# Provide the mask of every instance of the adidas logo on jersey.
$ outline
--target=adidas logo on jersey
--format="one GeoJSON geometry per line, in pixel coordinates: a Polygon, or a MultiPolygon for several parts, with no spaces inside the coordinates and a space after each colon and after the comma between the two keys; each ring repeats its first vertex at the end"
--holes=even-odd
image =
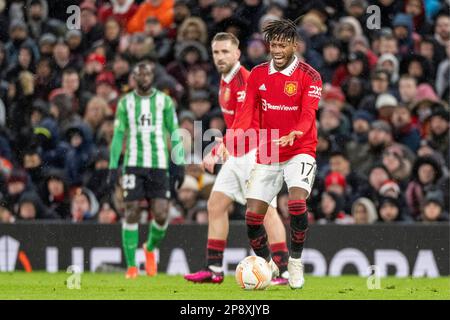
{"type": "Polygon", "coordinates": [[[266,89],[265,84],[262,84],[259,88],[260,91],[266,91],[266,89]]]}
{"type": "Polygon", "coordinates": [[[304,182],[308,184],[309,184],[309,179],[307,177],[303,179],[302,182],[304,182]]]}

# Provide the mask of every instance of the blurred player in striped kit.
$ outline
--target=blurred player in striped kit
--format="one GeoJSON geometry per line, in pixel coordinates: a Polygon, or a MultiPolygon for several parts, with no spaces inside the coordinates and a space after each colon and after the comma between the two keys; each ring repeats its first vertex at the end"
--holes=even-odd
{"type": "Polygon", "coordinates": [[[117,170],[122,149],[123,138],[126,134],[126,150],[124,158],[122,186],[124,190],[125,211],[125,217],[122,229],[122,241],[128,269],[126,275],[126,279],[135,278],[138,274],[135,258],[135,254],[138,244],[138,226],[141,210],[139,202],[146,199],[150,202],[153,219],[149,227],[148,241],[143,245],[146,258],[146,274],[153,277],[157,272],[157,266],[154,249],[158,247],[165,235],[168,225],[168,200],[170,196],[169,167],[174,168],[171,173],[173,180],[178,188],[184,180],[184,153],[178,133],[178,121],[171,97],[152,87],[155,65],[151,62],[141,62],[134,67],[132,74],[136,83],[136,89],[121,98],[117,108],[113,139],[110,150],[110,157],[108,183],[111,187],[115,186],[118,174],[117,170]],[[172,143],[172,160],[169,150],[168,139],[170,135],[172,143]]]}

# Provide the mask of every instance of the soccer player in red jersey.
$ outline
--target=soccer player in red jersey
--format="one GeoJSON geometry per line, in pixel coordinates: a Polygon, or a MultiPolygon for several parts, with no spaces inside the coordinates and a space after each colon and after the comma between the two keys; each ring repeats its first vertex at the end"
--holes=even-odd
{"type": "MultiPolygon", "coordinates": [[[[284,180],[288,186],[289,194],[288,206],[290,215],[291,242],[290,255],[288,263],[289,283],[292,289],[302,288],[304,284],[303,267],[301,257],[308,224],[306,201],[310,193],[315,178],[316,168],[315,160],[317,140],[316,113],[321,95],[322,83],[320,74],[308,64],[301,61],[295,55],[298,38],[295,24],[289,20],[279,20],[268,23],[263,31],[265,39],[269,44],[272,59],[267,63],[260,64],[253,69],[248,78],[245,98],[242,108],[242,113],[238,112],[232,128],[251,128],[254,114],[259,114],[260,132],[267,132],[267,139],[260,137],[258,148],[257,161],[252,172],[247,188],[247,201],[246,222],[250,243],[256,254],[270,261],[271,256],[263,223],[268,204],[281,188],[284,180]]],[[[230,150],[229,142],[242,140],[237,133],[228,129],[226,137],[226,148],[230,150]]]]}
{"type": "MultiPolygon", "coordinates": [[[[223,279],[223,252],[225,248],[229,229],[228,212],[232,202],[236,201],[244,205],[246,204],[245,193],[245,186],[250,175],[251,170],[256,160],[256,154],[257,140],[253,144],[248,140],[240,148],[236,146],[232,151],[227,160],[223,165],[218,175],[208,202],[208,215],[209,219],[207,249],[207,259],[205,268],[195,273],[185,275],[186,280],[194,282],[204,282],[221,283],[223,279]]],[[[239,40],[233,35],[229,33],[217,33],[212,42],[212,53],[217,70],[222,75],[219,94],[219,101],[227,127],[232,127],[235,118],[236,112],[241,106],[244,99],[246,83],[250,72],[238,63],[240,57],[239,40]]],[[[267,228],[269,240],[273,254],[271,265],[273,271],[279,275],[272,280],[272,284],[287,284],[287,260],[288,260],[285,228],[276,210],[276,194],[270,200],[271,205],[266,209],[267,213],[264,224],[267,228]]],[[[220,150],[216,148],[204,158],[204,164],[205,168],[212,172],[219,157],[220,150]]],[[[258,127],[257,117],[251,121],[254,128],[258,127]]]]}

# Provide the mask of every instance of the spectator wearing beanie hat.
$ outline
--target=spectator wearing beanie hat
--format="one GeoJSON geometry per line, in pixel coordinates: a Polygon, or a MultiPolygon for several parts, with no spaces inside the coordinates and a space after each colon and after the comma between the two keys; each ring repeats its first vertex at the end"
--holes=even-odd
{"type": "Polygon", "coordinates": [[[345,176],[338,172],[330,172],[325,178],[324,183],[326,192],[332,192],[342,197],[342,209],[346,212],[351,209],[350,203],[350,199],[351,195],[349,192],[350,187],[347,186],[347,182],[345,176]]]}
{"type": "Polygon", "coordinates": [[[99,74],[96,78],[95,85],[96,83],[96,96],[103,98],[108,104],[113,114],[115,114],[117,103],[119,98],[119,94],[115,85],[115,79],[113,73],[108,71],[106,71],[99,74]]]}
{"type": "Polygon", "coordinates": [[[418,219],[419,221],[428,222],[449,222],[449,215],[447,211],[445,211],[444,198],[442,191],[436,190],[428,193],[426,197],[422,208],[420,217],[418,219]]]}
{"type": "Polygon", "coordinates": [[[325,191],[329,192],[333,192],[340,195],[344,195],[346,190],[346,182],[345,177],[341,174],[337,172],[330,172],[325,178],[325,191]]]}
{"type": "Polygon", "coordinates": [[[95,93],[96,86],[95,82],[98,75],[102,73],[105,67],[106,63],[106,56],[96,53],[92,53],[87,56],[85,63],[84,69],[82,73],[82,77],[81,81],[84,90],[86,90],[92,93],[95,93]]]}
{"type": "Polygon", "coordinates": [[[354,108],[350,104],[346,102],[346,97],[343,91],[340,87],[326,86],[323,90],[321,99],[320,104],[326,107],[332,107],[337,110],[338,110],[345,116],[346,120],[351,119],[354,112],[354,108]]]}
{"type": "Polygon", "coordinates": [[[393,113],[395,108],[398,106],[398,102],[396,98],[392,95],[388,93],[383,93],[377,97],[375,105],[377,111],[378,117],[379,120],[383,120],[389,123],[390,123],[391,119],[393,113]]]}
{"type": "Polygon", "coordinates": [[[368,138],[368,134],[370,130],[370,124],[376,119],[373,115],[367,111],[363,110],[359,110],[355,112],[352,120],[353,122],[352,124],[353,130],[350,143],[355,142],[353,143],[362,144],[367,143],[368,138]]]}

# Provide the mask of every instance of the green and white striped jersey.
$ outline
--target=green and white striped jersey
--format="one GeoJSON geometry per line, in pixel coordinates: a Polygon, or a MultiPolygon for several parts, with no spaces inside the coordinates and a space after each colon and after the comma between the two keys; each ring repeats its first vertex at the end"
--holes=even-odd
{"type": "Polygon", "coordinates": [[[158,90],[153,89],[151,95],[146,97],[140,96],[134,91],[122,97],[119,102],[117,107],[114,128],[114,135],[111,148],[110,161],[109,168],[117,168],[122,148],[123,138],[126,134],[126,150],[124,160],[124,167],[131,167],[150,168],[159,169],[168,169],[170,158],[168,137],[171,137],[172,144],[172,148],[177,148],[174,162],[178,164],[183,164],[184,155],[182,144],[178,145],[180,141],[179,135],[177,131],[178,127],[178,120],[172,100],[169,96],[158,90]]]}

